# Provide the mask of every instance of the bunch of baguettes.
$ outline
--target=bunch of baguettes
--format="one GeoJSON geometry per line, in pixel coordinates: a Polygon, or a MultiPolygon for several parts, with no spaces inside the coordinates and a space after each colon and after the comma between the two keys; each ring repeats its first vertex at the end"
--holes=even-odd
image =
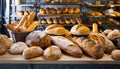
{"type": "Polygon", "coordinates": [[[12,31],[17,32],[29,32],[34,30],[39,23],[38,21],[34,21],[34,20],[36,13],[35,12],[31,12],[30,15],[24,15],[20,21],[15,23],[9,24],[7,24],[7,28],[12,31]]]}

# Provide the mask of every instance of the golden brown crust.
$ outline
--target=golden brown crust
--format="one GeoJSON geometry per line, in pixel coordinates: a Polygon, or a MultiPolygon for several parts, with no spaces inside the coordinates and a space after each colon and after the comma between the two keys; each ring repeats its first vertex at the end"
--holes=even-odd
{"type": "Polygon", "coordinates": [[[19,11],[18,10],[16,14],[19,15],[24,15],[24,11],[20,10],[19,11]]]}
{"type": "Polygon", "coordinates": [[[75,18],[70,18],[70,20],[72,24],[76,24],[76,22],[75,18]]]}
{"type": "Polygon", "coordinates": [[[70,24],[71,22],[70,18],[66,18],[65,20],[66,24],[70,24]]]}
{"type": "Polygon", "coordinates": [[[44,24],[48,23],[47,22],[45,18],[41,18],[43,19],[40,19],[40,23],[44,24]]]}
{"type": "Polygon", "coordinates": [[[45,0],[45,3],[51,3],[51,0],[45,0]]]}
{"type": "Polygon", "coordinates": [[[74,12],[72,13],[76,14],[80,13],[80,8],[74,8],[74,12]]]}
{"type": "Polygon", "coordinates": [[[61,24],[65,24],[65,19],[61,18],[59,20],[60,25],[61,24]]]}
{"type": "Polygon", "coordinates": [[[79,2],[77,1],[79,0],[70,0],[70,2],[75,3],[79,2]]]}
{"type": "Polygon", "coordinates": [[[68,8],[63,8],[63,14],[67,14],[68,12],[68,8]]]}
{"type": "Polygon", "coordinates": [[[68,3],[68,0],[62,0],[62,3],[68,3]]]}
{"type": "Polygon", "coordinates": [[[62,8],[58,7],[57,10],[57,14],[62,14],[63,11],[62,8]]]}
{"type": "Polygon", "coordinates": [[[58,24],[59,22],[59,18],[55,17],[57,18],[53,18],[53,22],[54,24],[58,24]]]}
{"type": "Polygon", "coordinates": [[[48,7],[46,9],[46,14],[51,14],[52,13],[52,9],[48,7]]]}
{"type": "Polygon", "coordinates": [[[82,24],[82,19],[78,17],[77,16],[76,20],[78,24],[82,24]]]}
{"type": "Polygon", "coordinates": [[[49,24],[52,24],[53,22],[53,20],[50,16],[47,20],[48,25],[49,24]]]}
{"type": "Polygon", "coordinates": [[[72,7],[71,9],[69,6],[68,11],[68,13],[71,14],[73,14],[74,11],[72,7]]]}
{"type": "Polygon", "coordinates": [[[46,14],[46,12],[44,8],[40,8],[39,12],[41,13],[39,14],[46,14]]]}

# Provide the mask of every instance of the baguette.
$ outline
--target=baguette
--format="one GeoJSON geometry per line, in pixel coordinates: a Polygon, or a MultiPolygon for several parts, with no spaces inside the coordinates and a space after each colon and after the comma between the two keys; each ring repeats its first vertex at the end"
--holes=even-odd
{"type": "Polygon", "coordinates": [[[80,48],[75,44],[66,38],[62,36],[51,36],[51,39],[53,43],[59,47],[64,51],[70,55],[76,57],[81,57],[82,56],[82,52],[80,48]]]}
{"type": "Polygon", "coordinates": [[[34,20],[36,13],[35,12],[31,12],[29,16],[28,17],[27,27],[26,25],[27,29],[34,20]]]}
{"type": "Polygon", "coordinates": [[[29,31],[33,31],[36,27],[37,25],[38,27],[39,22],[38,21],[34,21],[27,29],[29,31]]]}

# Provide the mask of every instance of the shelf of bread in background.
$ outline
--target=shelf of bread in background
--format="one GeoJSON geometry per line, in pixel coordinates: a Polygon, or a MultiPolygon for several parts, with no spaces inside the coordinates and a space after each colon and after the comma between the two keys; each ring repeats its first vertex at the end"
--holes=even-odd
{"type": "Polygon", "coordinates": [[[21,4],[19,5],[13,4],[10,6],[27,6],[34,7],[34,4],[21,4]]]}
{"type": "Polygon", "coordinates": [[[82,14],[80,8],[77,7],[75,8],[66,7],[62,8],[58,7],[57,9],[53,8],[51,8],[47,7],[46,9],[42,8],[40,8],[38,15],[39,16],[81,16],[82,14]]]}
{"type": "Polygon", "coordinates": [[[17,12],[9,16],[12,17],[23,17],[25,15],[30,15],[30,12],[32,12],[28,10],[22,11],[24,10],[18,10],[17,12]]]}

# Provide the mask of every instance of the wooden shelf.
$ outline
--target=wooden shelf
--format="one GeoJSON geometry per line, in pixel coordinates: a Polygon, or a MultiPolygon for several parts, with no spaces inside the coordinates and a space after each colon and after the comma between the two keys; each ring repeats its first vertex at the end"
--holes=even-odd
{"type": "Polygon", "coordinates": [[[120,61],[116,61],[112,59],[110,55],[105,54],[101,59],[95,59],[88,57],[87,58],[84,54],[82,57],[83,58],[77,58],[70,56],[66,55],[62,55],[62,57],[58,60],[46,60],[41,56],[36,58],[30,59],[25,59],[20,55],[11,55],[7,53],[4,55],[0,56],[0,63],[12,63],[27,64],[120,64],[120,61]]]}
{"type": "Polygon", "coordinates": [[[86,15],[86,17],[93,17],[97,18],[106,17],[106,15],[98,16],[94,16],[86,15]]]}
{"type": "Polygon", "coordinates": [[[13,4],[10,6],[32,6],[33,8],[34,4],[23,4],[17,5],[13,4]]]}
{"type": "Polygon", "coordinates": [[[81,16],[83,14],[79,13],[81,14],[38,14],[38,16],[81,16]]]}
{"type": "Polygon", "coordinates": [[[76,2],[78,3],[36,3],[39,5],[79,5],[83,3],[80,2],[76,2]]]}
{"type": "Polygon", "coordinates": [[[102,4],[88,4],[88,6],[93,7],[104,7],[106,5],[102,4]]]}

